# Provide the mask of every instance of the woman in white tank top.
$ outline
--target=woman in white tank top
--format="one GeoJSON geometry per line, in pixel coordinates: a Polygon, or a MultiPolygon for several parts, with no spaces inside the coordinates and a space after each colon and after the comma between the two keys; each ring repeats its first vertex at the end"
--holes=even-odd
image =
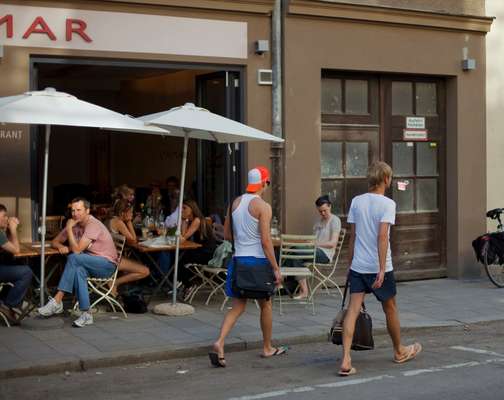
{"type": "MultiPolygon", "coordinates": [[[[221,329],[219,337],[213,346],[213,350],[208,354],[212,365],[216,367],[226,367],[226,362],[224,356],[224,341],[241,314],[245,311],[247,299],[238,297],[232,289],[231,280],[234,268],[234,262],[235,258],[239,259],[241,265],[253,267],[259,265],[270,265],[274,270],[277,285],[281,282],[281,274],[275,257],[270,235],[271,207],[260,198],[269,185],[269,171],[264,167],[258,167],[249,171],[247,192],[234,201],[228,213],[232,213],[233,226],[231,227],[228,216],[225,222],[225,238],[231,240],[231,228],[234,241],[235,252],[234,257],[228,266],[226,286],[226,295],[233,298],[233,307],[225,316],[221,329]]],[[[272,310],[271,299],[258,299],[261,311],[261,325],[263,336],[263,348],[262,357],[268,357],[286,354],[287,347],[282,346],[275,348],[271,345],[272,327],[272,310]]]]}

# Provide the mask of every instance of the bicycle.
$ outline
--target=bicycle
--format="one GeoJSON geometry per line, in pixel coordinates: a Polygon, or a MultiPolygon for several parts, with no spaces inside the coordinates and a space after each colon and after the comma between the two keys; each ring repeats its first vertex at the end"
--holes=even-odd
{"type": "Polygon", "coordinates": [[[501,219],[501,215],[504,211],[504,208],[498,208],[490,210],[486,214],[487,218],[497,220],[498,224],[495,232],[488,233],[480,237],[484,242],[481,253],[483,256],[483,263],[485,267],[485,270],[491,282],[496,286],[500,288],[504,288],[504,253],[498,250],[504,250],[504,228],[501,219]],[[503,248],[499,249],[500,245],[503,248]]]}

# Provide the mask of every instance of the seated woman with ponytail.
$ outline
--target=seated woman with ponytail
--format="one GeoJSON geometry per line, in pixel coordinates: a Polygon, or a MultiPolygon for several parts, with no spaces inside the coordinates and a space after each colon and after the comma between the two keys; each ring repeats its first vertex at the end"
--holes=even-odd
{"type": "MultiPolygon", "coordinates": [[[[137,237],[132,223],[133,215],[133,206],[129,203],[127,199],[119,199],[115,201],[112,212],[112,217],[108,222],[108,227],[111,232],[123,235],[128,243],[137,243],[137,237]]],[[[112,295],[117,296],[119,286],[125,283],[133,282],[147,277],[151,273],[147,267],[123,256],[118,267],[121,276],[118,277],[112,290],[112,295]]]]}
{"type": "MultiPolygon", "coordinates": [[[[211,223],[206,220],[195,201],[191,200],[184,200],[182,208],[181,242],[188,240],[201,244],[202,247],[194,250],[186,251],[183,256],[179,265],[192,264],[201,264],[206,265],[213,256],[216,246],[216,240],[214,236],[211,223]]],[[[190,269],[182,267],[178,272],[178,277],[184,286],[186,292],[190,292],[191,282],[193,274],[190,269]]]]}

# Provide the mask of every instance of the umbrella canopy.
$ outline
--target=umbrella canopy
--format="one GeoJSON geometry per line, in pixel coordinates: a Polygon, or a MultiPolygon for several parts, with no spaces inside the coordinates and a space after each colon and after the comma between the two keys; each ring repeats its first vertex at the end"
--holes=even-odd
{"type": "Polygon", "coordinates": [[[188,133],[190,138],[215,141],[219,143],[232,143],[264,140],[262,141],[283,142],[283,139],[277,137],[233,120],[221,116],[213,113],[203,108],[198,107],[191,103],[186,103],[185,105],[173,108],[167,111],[157,113],[144,116],[138,118],[147,124],[154,125],[169,129],[172,135],[183,137],[188,133]]]}
{"type": "Polygon", "coordinates": [[[62,125],[69,126],[90,127],[133,132],[157,134],[161,135],[168,134],[166,130],[153,126],[148,126],[136,119],[81,100],[70,94],[59,92],[52,88],[46,88],[45,90],[28,92],[19,95],[0,98],[0,123],[7,123],[51,125],[62,125]]]}
{"type": "Polygon", "coordinates": [[[284,140],[275,136],[213,113],[203,108],[197,107],[191,103],[186,103],[185,105],[173,108],[167,111],[139,117],[139,119],[150,125],[156,125],[163,128],[169,129],[171,135],[184,137],[184,145],[182,165],[181,184],[179,203],[179,210],[176,237],[176,251],[173,282],[172,304],[176,305],[177,287],[177,282],[181,226],[181,214],[183,199],[188,142],[189,138],[215,141],[219,143],[233,143],[253,141],[258,141],[283,142],[284,140]]]}
{"type": "Polygon", "coordinates": [[[40,296],[41,306],[44,302],[45,287],[45,245],[48,167],[50,134],[50,125],[57,125],[89,127],[132,132],[162,135],[168,135],[169,131],[153,126],[146,126],[143,122],[133,118],[78,99],[70,94],[59,92],[52,88],[47,88],[42,91],[27,92],[21,95],[0,98],[0,123],[31,124],[38,124],[45,125],[44,175],[42,201],[41,242],[41,259],[40,296]]]}

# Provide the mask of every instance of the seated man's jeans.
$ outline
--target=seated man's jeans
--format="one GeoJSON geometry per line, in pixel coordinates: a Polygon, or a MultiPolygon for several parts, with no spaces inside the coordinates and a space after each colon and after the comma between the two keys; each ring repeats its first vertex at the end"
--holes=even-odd
{"type": "MultiPolygon", "coordinates": [[[[320,248],[316,248],[316,252],[315,263],[325,264],[330,263],[330,261],[326,254],[320,248]]],[[[295,260],[286,260],[286,261],[283,266],[288,267],[303,267],[304,265],[304,261],[293,259],[295,260]]]]}
{"type": "Polygon", "coordinates": [[[60,279],[58,290],[68,293],[75,291],[79,304],[80,311],[88,311],[90,304],[87,281],[87,277],[108,278],[114,273],[116,267],[114,263],[103,257],[83,253],[77,254],[71,253],[68,256],[64,271],[60,279]]]}
{"type": "Polygon", "coordinates": [[[9,288],[8,294],[3,302],[6,305],[10,307],[17,307],[21,304],[32,279],[32,272],[29,266],[23,265],[0,265],[0,282],[4,283],[7,282],[13,283],[14,287],[9,288]]]}
{"type": "MultiPolygon", "coordinates": [[[[160,269],[164,274],[168,273],[173,263],[173,258],[171,252],[165,251],[158,253],[158,264],[160,268],[160,269]]],[[[155,270],[155,274],[159,273],[155,270]]]]}

